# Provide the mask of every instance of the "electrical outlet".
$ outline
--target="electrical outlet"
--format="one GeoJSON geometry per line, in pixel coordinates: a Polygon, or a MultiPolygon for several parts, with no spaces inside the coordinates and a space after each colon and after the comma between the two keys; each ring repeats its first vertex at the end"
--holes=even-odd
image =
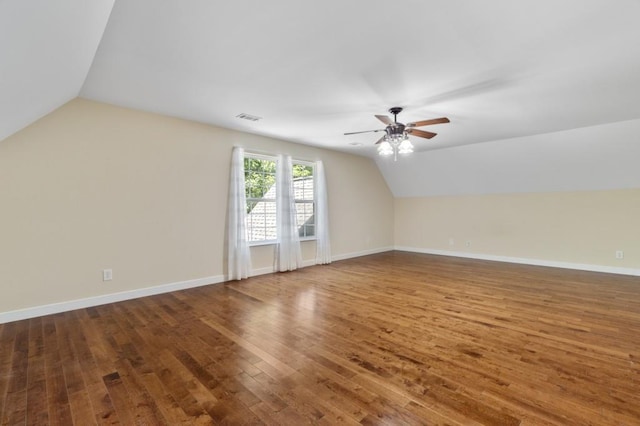
{"type": "Polygon", "coordinates": [[[112,269],[105,269],[102,271],[103,275],[103,281],[109,281],[113,279],[113,274],[112,269]]]}
{"type": "Polygon", "coordinates": [[[470,247],[471,246],[471,242],[472,241],[469,240],[465,241],[465,245],[466,247],[470,247]]]}
{"type": "Polygon", "coordinates": [[[621,250],[617,250],[615,253],[615,258],[618,259],[623,259],[624,257],[624,252],[621,250]]]}
{"type": "Polygon", "coordinates": [[[449,238],[449,246],[454,246],[454,240],[453,238],[449,238]]]}

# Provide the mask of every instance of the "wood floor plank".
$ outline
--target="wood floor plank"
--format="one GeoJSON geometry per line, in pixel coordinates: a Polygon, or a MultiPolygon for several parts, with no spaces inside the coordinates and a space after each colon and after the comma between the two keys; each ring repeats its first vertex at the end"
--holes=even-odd
{"type": "Polygon", "coordinates": [[[64,314],[58,314],[45,317],[43,320],[43,326],[45,353],[45,369],[49,425],[66,425],[73,424],[68,395],[61,358],[60,344],[65,344],[65,341],[58,338],[58,327],[63,326],[64,314]]]}
{"type": "Polygon", "coordinates": [[[11,364],[14,347],[15,336],[19,325],[16,321],[8,324],[2,324],[0,332],[0,424],[4,424],[8,422],[8,417],[10,409],[6,404],[6,398],[10,380],[12,376],[12,371],[11,364]]]}
{"type": "Polygon", "coordinates": [[[11,346],[11,357],[7,363],[10,369],[7,380],[5,403],[5,407],[11,407],[11,410],[6,412],[2,417],[7,424],[19,424],[25,421],[26,415],[28,368],[29,364],[28,360],[29,342],[29,324],[27,320],[26,322],[18,324],[14,340],[11,346]]]}
{"type": "Polygon", "coordinates": [[[44,343],[43,337],[42,318],[34,318],[29,321],[29,344],[27,394],[26,421],[26,425],[40,425],[48,423],[48,413],[46,383],[45,368],[44,343]]]}
{"type": "Polygon", "coordinates": [[[141,381],[135,369],[131,364],[130,361],[125,359],[118,362],[116,366],[122,381],[126,388],[129,395],[129,404],[135,407],[136,424],[151,425],[162,424],[166,422],[159,409],[155,400],[149,394],[143,383],[141,381]]]}
{"type": "Polygon", "coordinates": [[[290,272],[260,276],[241,281],[208,286],[0,325],[0,424],[100,425],[151,424],[155,425],[232,424],[298,425],[302,424],[493,425],[640,424],[640,278],[399,252],[388,252],[290,272]]]}

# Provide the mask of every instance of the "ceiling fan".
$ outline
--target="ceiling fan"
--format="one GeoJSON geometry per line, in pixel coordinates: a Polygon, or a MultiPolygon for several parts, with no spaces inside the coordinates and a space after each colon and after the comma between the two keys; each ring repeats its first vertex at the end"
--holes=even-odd
{"type": "Polygon", "coordinates": [[[449,119],[445,117],[418,121],[405,124],[397,122],[397,115],[404,109],[401,107],[392,107],[388,111],[395,116],[392,121],[388,116],[382,115],[375,115],[376,118],[388,126],[386,128],[373,130],[345,133],[345,135],[349,135],[372,132],[380,132],[384,131],[385,135],[380,138],[375,144],[379,144],[386,141],[392,144],[395,140],[399,144],[402,140],[406,140],[408,135],[429,139],[433,138],[437,134],[432,132],[416,129],[416,127],[445,123],[450,123],[449,119]]]}

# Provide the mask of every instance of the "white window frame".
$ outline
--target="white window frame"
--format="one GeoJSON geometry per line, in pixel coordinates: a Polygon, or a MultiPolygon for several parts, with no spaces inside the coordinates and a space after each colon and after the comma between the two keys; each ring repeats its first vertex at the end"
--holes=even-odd
{"type": "MultiPolygon", "coordinates": [[[[245,152],[243,162],[248,158],[266,161],[273,161],[276,165],[276,169],[277,171],[278,157],[276,156],[268,155],[249,152],[245,152]]],[[[276,234],[276,239],[268,239],[251,241],[250,239],[248,242],[249,246],[273,245],[278,243],[278,237],[276,234]]],[[[267,200],[271,202],[272,200],[263,198],[259,199],[250,199],[246,197],[246,191],[245,193],[245,201],[248,207],[250,200],[267,200]]],[[[276,194],[276,198],[272,199],[274,203],[276,203],[277,193],[276,194]]],[[[276,221],[277,219],[277,210],[276,212],[276,221]]],[[[274,171],[274,177],[276,174],[274,171]]],[[[249,217],[249,214],[246,215],[249,217]]]]}
{"type": "Polygon", "coordinates": [[[310,236],[300,237],[300,241],[311,241],[316,240],[316,232],[317,230],[315,221],[316,205],[317,196],[316,173],[316,169],[315,162],[313,162],[302,160],[292,159],[293,165],[297,164],[313,168],[312,169],[313,185],[313,200],[310,201],[306,200],[294,200],[296,203],[299,202],[311,203],[313,207],[314,217],[314,235],[310,236]]]}
{"type": "MultiPolygon", "coordinates": [[[[313,169],[312,175],[314,180],[313,201],[305,201],[313,204],[314,216],[317,203],[317,186],[315,181],[316,177],[316,169],[315,162],[296,159],[292,159],[292,163],[310,167],[313,169]]],[[[272,161],[276,164],[276,171],[279,159],[278,156],[245,151],[243,161],[248,158],[261,160],[272,161]]],[[[279,236],[276,236],[276,239],[248,241],[249,246],[257,246],[278,244],[279,240],[279,236]]],[[[314,235],[312,236],[300,237],[300,241],[313,241],[317,239],[316,235],[317,231],[314,217],[314,235]]],[[[249,200],[261,200],[259,199],[248,199],[245,192],[245,201],[248,207],[249,200]]],[[[276,220],[279,212],[276,211],[276,220]]],[[[277,200],[277,192],[276,197],[273,201],[277,200]]],[[[276,174],[276,180],[277,178],[277,172],[276,174]]]]}

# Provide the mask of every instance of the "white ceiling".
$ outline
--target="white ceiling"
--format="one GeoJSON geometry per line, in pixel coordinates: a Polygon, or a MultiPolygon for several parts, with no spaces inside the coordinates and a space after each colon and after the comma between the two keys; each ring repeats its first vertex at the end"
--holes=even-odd
{"type": "Polygon", "coordinates": [[[377,134],[344,136],[343,132],[383,128],[372,114],[384,114],[391,105],[406,107],[398,119],[403,122],[446,116],[452,123],[427,128],[440,134],[432,140],[414,139],[420,149],[452,147],[640,118],[640,3],[636,0],[537,0],[447,1],[399,0],[394,2],[365,0],[279,1],[143,0],[47,0],[0,0],[0,66],[0,140],[76,96],[303,143],[374,156],[377,134]],[[234,117],[241,112],[264,117],[260,122],[247,122],[234,117]]]}
{"type": "Polygon", "coordinates": [[[0,141],[54,110],[78,95],[89,70],[109,17],[114,0],[0,0],[0,141]]]}
{"type": "Polygon", "coordinates": [[[499,193],[516,193],[608,190],[640,187],[640,168],[637,163],[640,156],[640,119],[545,134],[515,138],[416,153],[399,159],[396,163],[390,158],[379,158],[376,162],[388,186],[395,197],[416,197],[494,194],[499,193]]]}

